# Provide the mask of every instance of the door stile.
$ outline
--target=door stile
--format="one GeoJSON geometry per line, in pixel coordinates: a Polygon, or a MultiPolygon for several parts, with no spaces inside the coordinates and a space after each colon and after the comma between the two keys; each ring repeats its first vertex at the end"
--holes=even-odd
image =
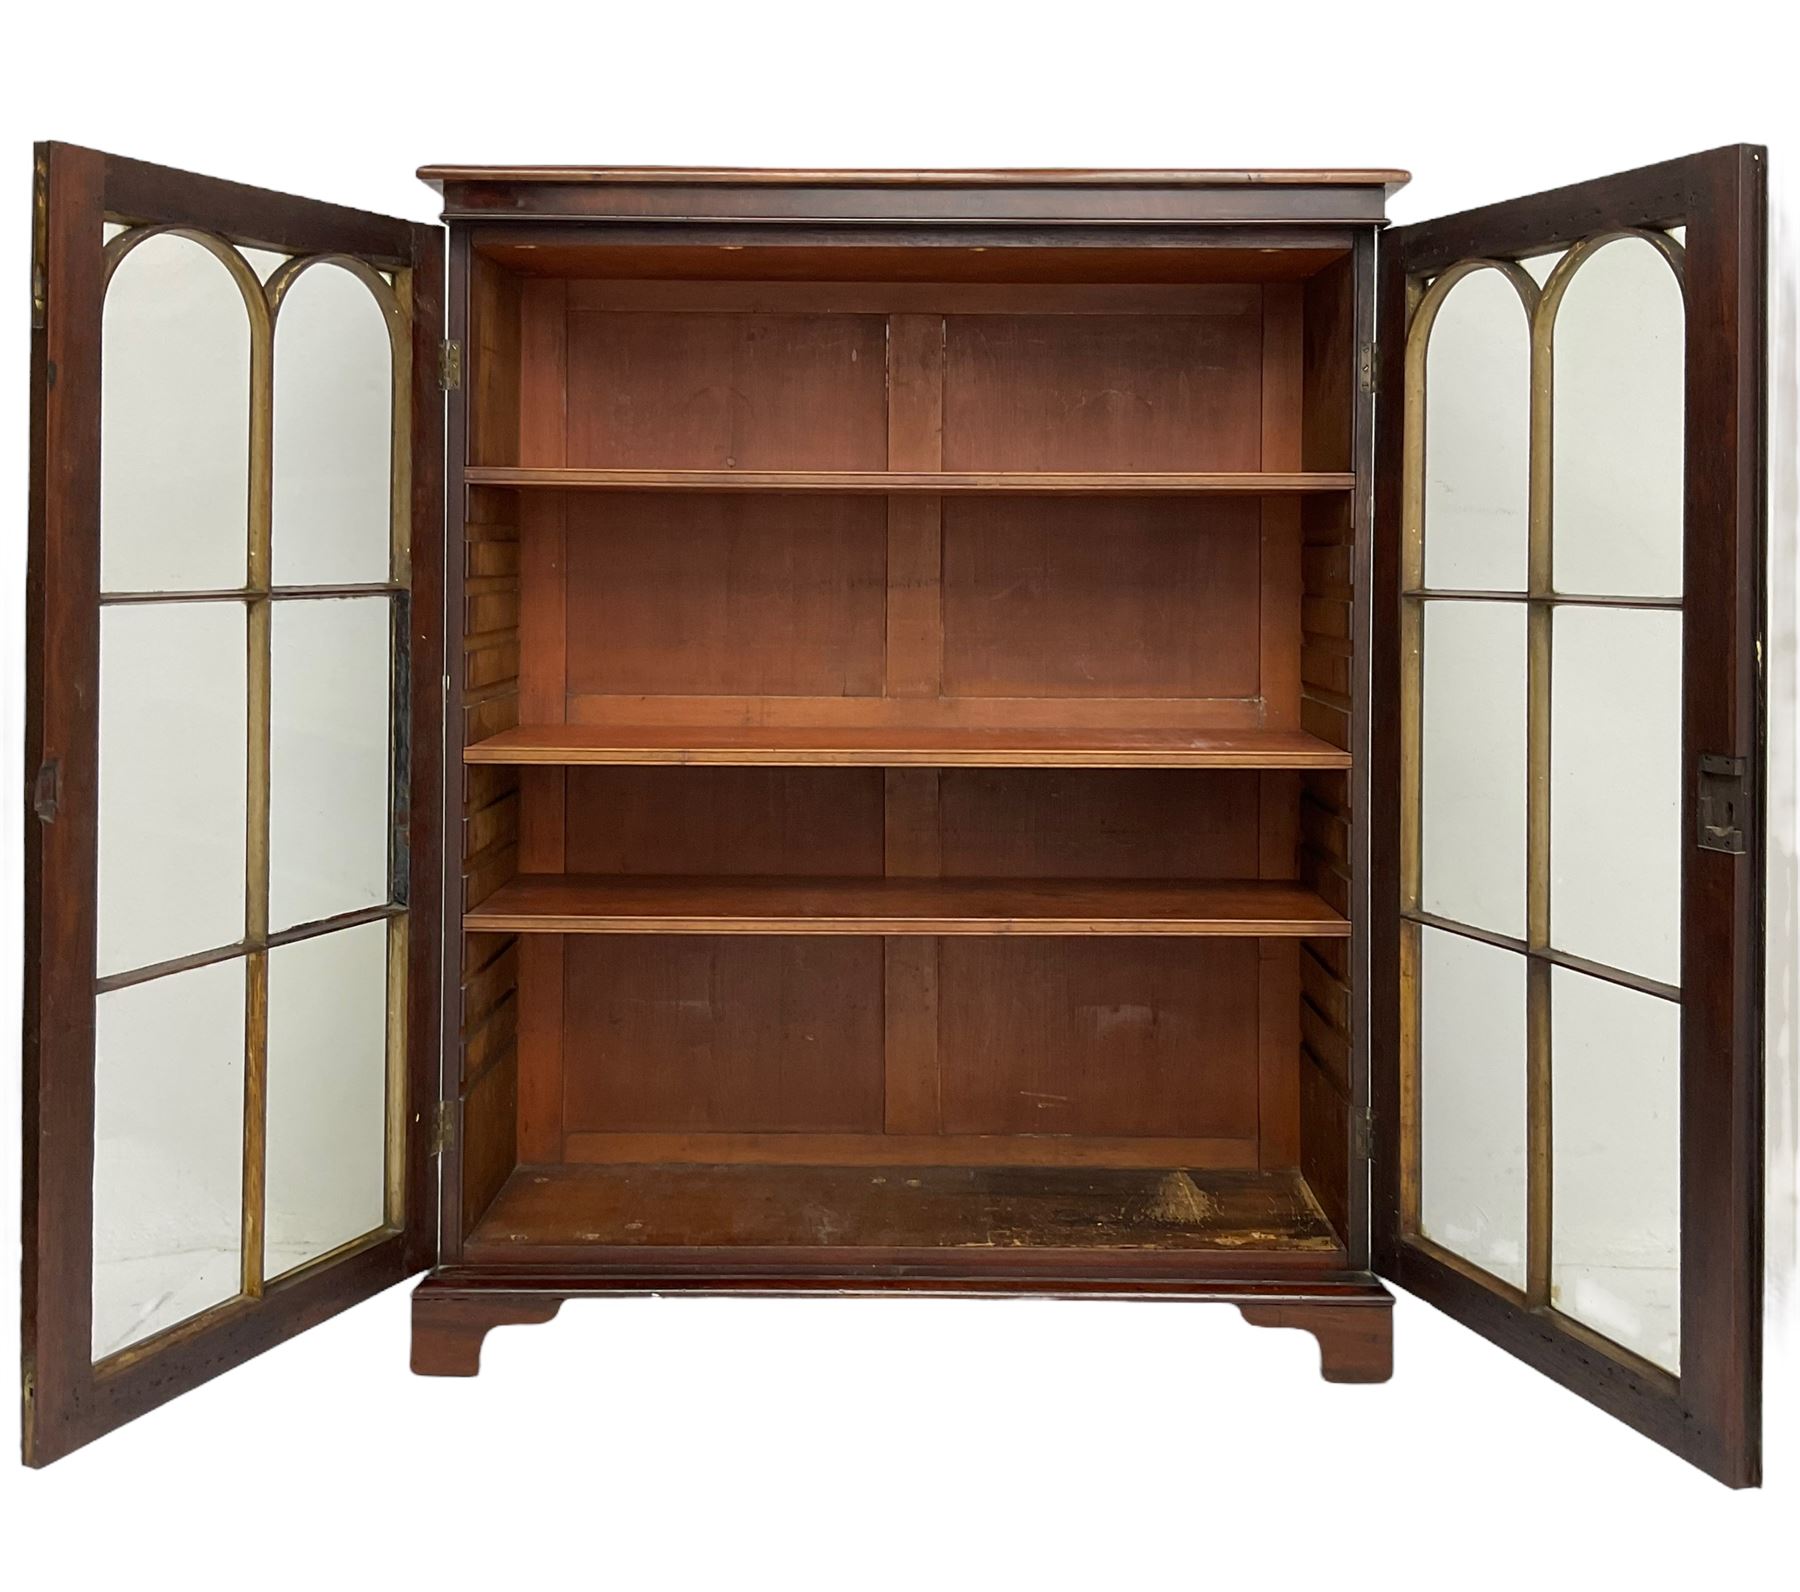
{"type": "Polygon", "coordinates": [[[1380,588],[1373,577],[1376,496],[1378,492],[1376,387],[1372,365],[1377,349],[1378,246],[1376,229],[1361,229],[1354,242],[1354,351],[1359,373],[1352,384],[1352,466],[1359,478],[1353,504],[1352,645],[1351,804],[1351,1090],[1350,1143],[1345,1157],[1349,1173],[1347,1263],[1362,1270],[1371,1264],[1373,1184],[1371,1168],[1372,1136],[1359,1130],[1370,1122],[1372,1110],[1372,1013],[1378,986],[1372,978],[1372,930],[1376,901],[1376,838],[1382,826],[1375,821],[1370,779],[1372,744],[1380,714],[1371,665],[1377,625],[1373,603],[1380,588]],[[1370,350],[1371,368],[1364,378],[1361,351],[1370,350]]]}
{"type": "MultiPolygon", "coordinates": [[[[407,1099],[390,1104],[390,1133],[405,1144],[403,1201],[407,1275],[434,1264],[438,1244],[439,1168],[432,1142],[444,1062],[442,980],[460,939],[460,902],[450,889],[444,814],[448,792],[460,786],[460,763],[447,764],[443,753],[448,720],[446,638],[455,632],[449,582],[453,572],[460,592],[460,566],[448,558],[449,505],[460,519],[460,462],[456,497],[446,499],[447,416],[438,366],[446,322],[446,232],[438,225],[416,224],[411,228],[413,265],[404,275],[402,300],[411,324],[410,435],[406,456],[410,540],[394,549],[393,579],[407,581],[409,595],[398,604],[411,640],[397,654],[409,671],[397,698],[410,702],[410,717],[397,740],[404,766],[405,810],[396,814],[396,870],[402,870],[409,915],[394,924],[405,941],[392,949],[408,968],[405,1075],[407,1099]]],[[[452,413],[460,417],[460,393],[452,391],[452,413]]]]}
{"type": "MultiPolygon", "coordinates": [[[[464,940],[461,927],[463,906],[462,833],[465,794],[462,623],[468,490],[464,475],[468,454],[468,414],[463,375],[470,367],[468,334],[470,253],[467,229],[456,228],[448,236],[447,283],[443,334],[452,347],[466,351],[446,389],[444,522],[441,528],[444,623],[441,636],[458,638],[455,652],[444,642],[439,654],[442,710],[440,875],[442,895],[441,1027],[434,1088],[433,1159],[436,1207],[435,1261],[438,1266],[453,1265],[462,1254],[461,1129],[462,1014],[464,940]]],[[[432,380],[440,379],[434,350],[432,380]]]]}
{"type": "Polygon", "coordinates": [[[92,1229],[94,1075],[91,1067],[57,1065],[62,1054],[92,1055],[96,1027],[93,994],[97,925],[92,904],[97,890],[97,716],[85,696],[99,666],[99,619],[100,381],[104,159],[92,151],[42,144],[36,150],[35,180],[47,311],[32,337],[33,408],[26,634],[26,768],[34,790],[24,815],[24,893],[28,935],[36,925],[36,958],[28,959],[23,992],[23,1174],[22,1429],[26,1457],[64,1444],[63,1429],[86,1413],[92,1309],[88,1248],[67,1238],[92,1229]]]}

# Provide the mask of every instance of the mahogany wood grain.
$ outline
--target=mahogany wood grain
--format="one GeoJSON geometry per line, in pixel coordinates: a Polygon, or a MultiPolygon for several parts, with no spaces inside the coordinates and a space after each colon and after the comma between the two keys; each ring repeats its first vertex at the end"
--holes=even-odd
{"type": "Polygon", "coordinates": [[[479,1373],[481,1347],[489,1331],[498,1325],[541,1324],[554,1318],[563,1303],[559,1296],[446,1297],[419,1289],[413,1294],[410,1367],[417,1375],[473,1377],[479,1373]]]}
{"type": "Polygon", "coordinates": [[[1254,472],[1259,470],[1262,356],[1259,300],[1215,314],[1046,317],[1017,314],[948,317],[944,358],[943,467],[947,472],[1254,472]]]}
{"type": "Polygon", "coordinates": [[[1276,881],[1188,882],[1015,879],[831,879],[566,875],[519,875],[464,916],[465,930],[492,933],[585,934],[1204,936],[1347,936],[1350,925],[1304,887],[1276,881]]]}
{"type": "Polygon", "coordinates": [[[1061,1167],[1257,1170],[1259,1146],[1253,1137],[1161,1137],[1150,1135],[1053,1134],[948,1134],[931,1128],[901,1129],[890,1123],[879,1133],[766,1132],[671,1132],[581,1131],[568,1134],[560,1159],[566,1163],[618,1165],[655,1163],[835,1166],[894,1166],[899,1165],[1061,1167]]]}
{"type": "Polygon", "coordinates": [[[1209,493],[1247,495],[1278,493],[1326,494],[1347,492],[1355,487],[1354,474],[1332,471],[1259,471],[1253,468],[1200,470],[1118,470],[946,469],[938,471],[864,469],[648,468],[536,468],[485,464],[471,466],[464,475],[471,484],[525,489],[625,492],[701,492],[925,494],[981,493],[1044,496],[1068,494],[1161,496],[1209,493]]]}
{"type": "Polygon", "coordinates": [[[885,319],[881,315],[584,312],[577,303],[568,320],[567,452],[569,464],[591,470],[880,472],[886,466],[885,319]]]}
{"type": "Polygon", "coordinates": [[[883,1118],[882,944],[878,939],[853,937],[712,935],[571,937],[565,950],[564,1130],[880,1132],[883,1118]]]}
{"type": "Polygon", "coordinates": [[[1350,754],[1311,735],[1292,731],[1211,732],[1187,730],[981,727],[955,723],[907,725],[686,725],[670,730],[631,724],[612,729],[598,722],[509,728],[465,748],[464,759],[471,764],[721,764],[907,766],[1258,768],[1347,768],[1350,754]]]}
{"type": "Polygon", "coordinates": [[[1010,769],[958,768],[939,771],[938,844],[942,873],[955,877],[1176,881],[1293,877],[1264,871],[1260,862],[1263,781],[1279,777],[1249,770],[1133,769],[1010,769]]]}
{"type": "Polygon", "coordinates": [[[1177,938],[948,937],[939,942],[941,1125],[949,1133],[1061,1133],[1254,1138],[1258,1119],[1258,941],[1239,937],[1177,938]]]}
{"type": "Polygon", "coordinates": [[[1323,1380],[1336,1383],[1380,1383],[1391,1379],[1393,1358],[1391,1297],[1346,1303],[1239,1304],[1244,1320],[1255,1326],[1304,1330],[1312,1333],[1319,1345],[1323,1380]]]}
{"type": "Polygon", "coordinates": [[[686,1245],[895,1248],[1240,1250],[1258,1247],[1328,1254],[1339,1247],[1297,1174],[1172,1169],[948,1167],[923,1164],[893,1168],[666,1164],[519,1169],[470,1239],[470,1252],[524,1261],[532,1250],[563,1248],[579,1236],[590,1243],[651,1249],[686,1245]]]}
{"type": "Polygon", "coordinates": [[[946,695],[965,697],[1260,699],[1263,694],[1259,639],[1259,504],[1249,499],[1002,499],[950,498],[944,504],[942,573],[943,685],[946,695]]]}
{"type": "Polygon", "coordinates": [[[1061,229],[1104,224],[1109,231],[1158,223],[1257,224],[1265,229],[1312,224],[1380,223],[1388,192],[1406,179],[1395,171],[1366,171],[1346,180],[1337,172],[1295,173],[1272,180],[1251,172],[1144,172],[1118,182],[1095,172],[942,173],[822,172],[748,173],[719,168],[689,169],[624,168],[617,178],[603,168],[426,168],[423,175],[442,187],[445,219],[513,221],[521,217],[693,224],[721,221],[754,224],[759,231],[798,225],[873,223],[892,233],[895,223],[1005,223],[1054,235],[1061,229]]]}
{"type": "Polygon", "coordinates": [[[1128,169],[1085,168],[857,169],[641,166],[431,164],[418,169],[419,180],[438,188],[453,182],[592,184],[596,186],[681,183],[689,185],[762,188],[823,183],[848,186],[886,188],[1087,187],[1101,190],[1173,187],[1217,188],[1247,186],[1255,189],[1320,186],[1371,186],[1394,189],[1410,181],[1410,172],[1392,168],[1162,168],[1128,169]]]}
{"type": "Polygon", "coordinates": [[[772,237],[769,231],[686,226],[675,242],[664,228],[609,225],[602,231],[556,223],[484,224],[477,251],[519,274],[574,280],[603,307],[620,303],[607,295],[613,282],[644,282],[662,293],[699,284],[728,283],[739,308],[787,308],[789,301],[775,296],[759,302],[744,286],[803,284],[813,306],[870,307],[862,285],[881,288],[880,308],[903,312],[960,308],[1013,308],[1050,313],[1073,302],[1069,294],[1104,303],[1106,288],[1124,287],[1140,308],[1161,291],[1183,306],[1198,286],[1306,280],[1350,252],[1350,228],[1290,227],[1276,233],[1224,227],[1214,229],[1144,228],[1121,247],[1116,232],[1024,238],[1006,228],[962,228],[934,238],[922,228],[899,245],[875,228],[860,236],[838,227],[827,238],[791,227],[772,237]]]}
{"type": "Polygon", "coordinates": [[[868,876],[883,872],[886,809],[882,772],[874,769],[621,766],[568,769],[565,861],[537,871],[579,874],[868,876]]]}
{"type": "MultiPolygon", "coordinates": [[[[871,498],[745,496],[728,494],[593,496],[556,494],[566,509],[567,690],[570,694],[876,696],[883,692],[888,557],[884,542],[884,504],[871,498]]],[[[562,717],[560,699],[549,717],[562,717]]]]}

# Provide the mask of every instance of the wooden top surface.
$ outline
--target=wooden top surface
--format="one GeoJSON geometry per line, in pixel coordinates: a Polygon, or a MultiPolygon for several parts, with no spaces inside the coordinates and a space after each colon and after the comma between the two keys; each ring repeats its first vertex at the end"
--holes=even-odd
{"type": "Polygon", "coordinates": [[[823,185],[865,187],[1190,187],[1319,186],[1380,187],[1391,193],[1410,181],[1410,172],[1393,168],[1179,169],[1028,168],[1010,169],[805,169],[698,167],[544,165],[469,165],[447,163],[421,166],[417,176],[438,189],[451,182],[592,184],[597,185],[664,184],[719,186],[823,185]]]}

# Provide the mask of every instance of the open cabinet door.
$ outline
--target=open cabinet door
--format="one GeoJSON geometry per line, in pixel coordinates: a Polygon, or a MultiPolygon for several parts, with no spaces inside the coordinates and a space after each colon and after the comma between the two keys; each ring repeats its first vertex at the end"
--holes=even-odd
{"type": "Polygon", "coordinates": [[[1376,906],[1372,944],[1376,1269],[1728,1484],[1758,1482],[1762,1240],[1762,1040],[1765,151],[1741,145],[1389,232],[1382,244],[1379,497],[1374,552],[1374,699],[1399,706],[1377,718],[1373,775],[1376,906]]]}
{"type": "Polygon", "coordinates": [[[431,1153],[441,935],[442,401],[437,378],[443,245],[437,230],[60,145],[36,148],[25,820],[23,1443],[26,1462],[42,1465],[428,1264],[436,1193],[431,1153]]]}

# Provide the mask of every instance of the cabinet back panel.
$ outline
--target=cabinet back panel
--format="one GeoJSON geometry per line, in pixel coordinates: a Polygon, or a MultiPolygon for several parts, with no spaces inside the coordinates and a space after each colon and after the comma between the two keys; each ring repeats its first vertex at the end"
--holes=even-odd
{"type": "Polygon", "coordinates": [[[1262,307],[1260,291],[1246,288],[1240,300],[1224,302],[1219,313],[1192,315],[962,315],[945,318],[943,468],[950,470],[1232,471],[1258,469],[1261,455],[1262,307]]]}
{"type": "Polygon", "coordinates": [[[567,463],[589,468],[802,469],[879,470],[886,465],[885,320],[881,315],[669,312],[574,312],[568,316],[567,463]]]}
{"type": "Polygon", "coordinates": [[[885,504],[879,499],[704,495],[565,495],[567,688],[571,694],[878,696],[883,686],[886,597],[885,504]]]}
{"type": "Polygon", "coordinates": [[[1032,940],[999,938],[940,941],[938,958],[940,1091],[942,1131],[973,1134],[1068,1133],[1106,1135],[1255,1136],[1257,1131],[1258,944],[1255,940],[1179,941],[1032,940]]]}
{"type": "Polygon", "coordinates": [[[1183,697],[1255,697],[1260,691],[1259,644],[1260,510],[1255,500],[1211,503],[1165,498],[1123,502],[1009,498],[986,501],[951,498],[942,507],[943,690],[960,696],[1183,697]]]}
{"type": "Polygon", "coordinates": [[[883,1116],[883,951],[880,939],[735,936],[572,936],[565,941],[563,1066],[565,1130],[881,1132],[883,1116]]]}
{"type": "Polygon", "coordinates": [[[565,870],[572,873],[729,875],[880,876],[884,858],[884,773],[878,769],[671,767],[574,768],[567,772],[565,870]]]}
{"type": "Polygon", "coordinates": [[[1256,771],[944,769],[937,774],[937,838],[943,876],[1126,879],[1257,878],[1263,778],[1256,771]]]}

